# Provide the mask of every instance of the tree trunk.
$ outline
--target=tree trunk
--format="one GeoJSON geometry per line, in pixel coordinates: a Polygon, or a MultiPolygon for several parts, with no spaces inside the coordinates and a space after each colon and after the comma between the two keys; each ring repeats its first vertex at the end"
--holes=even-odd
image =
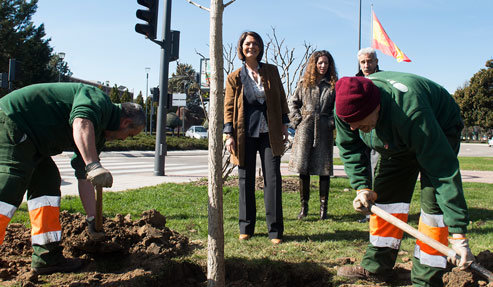
{"type": "Polygon", "coordinates": [[[208,249],[207,272],[208,286],[225,286],[224,245],[223,212],[222,152],[223,147],[222,132],[224,122],[223,113],[224,96],[223,98],[224,88],[223,59],[222,20],[224,7],[223,0],[211,0],[210,11],[210,46],[211,68],[210,99],[209,126],[209,176],[208,193],[209,197],[208,214],[208,249]]]}

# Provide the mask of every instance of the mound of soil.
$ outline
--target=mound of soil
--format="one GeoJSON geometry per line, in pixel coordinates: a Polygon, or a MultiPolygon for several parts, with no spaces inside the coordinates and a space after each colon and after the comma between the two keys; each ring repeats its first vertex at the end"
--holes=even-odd
{"type": "Polygon", "coordinates": [[[169,282],[186,278],[196,279],[202,282],[206,279],[200,267],[191,263],[185,263],[178,266],[169,259],[184,254],[190,251],[188,238],[166,227],[166,217],[154,210],[150,210],[143,213],[140,219],[132,221],[130,215],[124,216],[119,214],[113,219],[104,219],[103,225],[106,235],[104,239],[98,242],[91,240],[87,234],[85,216],[79,213],[72,214],[62,210],[60,217],[62,226],[63,250],[64,256],[81,258],[85,264],[79,273],[67,274],[63,276],[52,275],[39,277],[30,271],[32,249],[30,239],[30,230],[20,224],[10,224],[7,229],[5,239],[0,248],[0,281],[2,286],[19,283],[25,286],[40,286],[48,282],[54,286],[140,286],[157,283],[164,276],[171,275],[175,278],[169,282]],[[83,271],[86,276],[79,276],[83,271]],[[181,274],[182,278],[175,274],[181,274]]]}

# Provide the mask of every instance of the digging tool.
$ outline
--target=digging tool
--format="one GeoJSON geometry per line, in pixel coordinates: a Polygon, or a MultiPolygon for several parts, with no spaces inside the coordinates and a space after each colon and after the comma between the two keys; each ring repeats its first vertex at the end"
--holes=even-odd
{"type": "MultiPolygon", "coordinates": [[[[420,232],[416,229],[406,223],[383,210],[375,205],[371,204],[369,210],[373,213],[377,215],[381,218],[392,224],[415,238],[420,240],[438,251],[443,254],[447,256],[454,256],[460,260],[460,257],[454,250],[431,238],[420,232]]],[[[473,262],[470,267],[472,269],[479,273],[478,274],[482,276],[490,282],[493,282],[493,273],[488,270],[477,263],[473,262]]]]}
{"type": "Polygon", "coordinates": [[[102,186],[100,185],[96,185],[96,207],[95,226],[95,230],[98,232],[103,232],[102,213],[102,186]]]}

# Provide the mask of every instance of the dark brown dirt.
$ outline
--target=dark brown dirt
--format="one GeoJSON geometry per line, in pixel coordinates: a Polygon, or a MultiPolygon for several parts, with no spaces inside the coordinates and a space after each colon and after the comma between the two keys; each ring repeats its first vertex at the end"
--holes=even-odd
{"type": "MultiPolygon", "coordinates": [[[[85,262],[81,270],[75,273],[38,276],[30,271],[31,253],[30,230],[20,224],[9,224],[4,242],[0,247],[0,286],[142,286],[206,286],[206,268],[193,262],[178,260],[179,256],[191,253],[194,247],[187,238],[166,227],[166,218],[154,209],[143,213],[139,220],[131,220],[130,216],[117,215],[114,219],[104,219],[105,240],[98,242],[90,241],[86,232],[85,217],[81,214],[72,214],[65,211],[61,213],[64,253],[65,257],[79,257],[85,262]]],[[[307,262],[299,263],[275,262],[264,259],[260,262],[247,262],[243,259],[226,259],[226,286],[336,286],[332,283],[333,269],[346,264],[356,264],[355,258],[337,258],[325,267],[320,264],[307,262]]],[[[455,268],[448,270],[444,277],[445,286],[450,287],[483,286],[493,286],[476,274],[455,268]]],[[[411,262],[409,255],[400,253],[402,263],[397,264],[394,270],[394,280],[390,286],[411,286],[410,277],[411,262]]],[[[478,263],[489,270],[493,270],[493,252],[484,251],[477,255],[478,263]]],[[[356,285],[349,282],[338,286],[389,286],[384,283],[360,282],[356,285]]],[[[297,184],[297,178],[293,178],[293,184],[297,184]]]]}
{"type": "Polygon", "coordinates": [[[130,216],[117,215],[114,219],[104,219],[103,226],[106,233],[105,239],[100,242],[95,242],[89,239],[86,229],[85,216],[79,213],[73,214],[63,211],[60,215],[63,232],[64,256],[69,257],[80,257],[84,263],[83,268],[77,273],[62,275],[38,276],[30,272],[31,253],[30,232],[27,228],[20,224],[10,224],[7,230],[4,243],[0,246],[0,286],[19,284],[26,286],[41,286],[48,283],[55,286],[158,286],[162,278],[170,277],[168,282],[187,280],[193,284],[189,285],[177,284],[184,286],[196,286],[206,279],[201,267],[187,262],[179,264],[171,262],[172,258],[185,254],[191,250],[189,243],[187,238],[165,227],[166,218],[155,210],[150,210],[143,213],[140,219],[135,221],[131,220],[130,216]]]}
{"type": "MultiPolygon", "coordinates": [[[[283,177],[282,182],[282,186],[283,192],[299,192],[299,177],[283,177]]],[[[238,187],[238,177],[231,177],[223,183],[223,187],[238,187]]],[[[263,177],[257,175],[256,180],[256,184],[255,186],[256,190],[263,190],[263,177]]],[[[199,186],[205,186],[208,184],[207,180],[195,181],[195,184],[199,186]]],[[[312,189],[318,188],[313,180],[310,184],[312,189]]]]}

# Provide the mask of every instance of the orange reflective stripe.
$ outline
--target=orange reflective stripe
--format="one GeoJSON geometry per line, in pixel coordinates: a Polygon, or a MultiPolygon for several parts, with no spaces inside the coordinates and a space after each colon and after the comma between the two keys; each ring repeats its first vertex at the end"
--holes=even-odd
{"type": "Polygon", "coordinates": [[[0,245],[3,243],[7,226],[11,219],[11,218],[8,217],[2,214],[0,214],[0,245]]]}
{"type": "MultiPolygon", "coordinates": [[[[447,246],[448,244],[448,227],[436,227],[430,226],[425,223],[421,220],[419,222],[418,231],[433,239],[434,239],[447,246]]],[[[419,240],[417,240],[416,243],[420,247],[421,251],[422,251],[430,255],[444,255],[439,252],[433,248],[419,240]]]]}
{"type": "MultiPolygon", "coordinates": [[[[370,234],[375,236],[386,237],[391,237],[399,239],[402,239],[403,235],[403,231],[374,214],[370,215],[370,234]]],[[[399,213],[397,214],[391,214],[394,216],[407,223],[408,218],[408,214],[399,213]]]]}
{"type": "Polygon", "coordinates": [[[39,208],[31,210],[29,212],[31,222],[32,230],[31,232],[32,236],[53,231],[61,231],[61,225],[59,219],[60,210],[59,207],[49,206],[44,206],[39,208]]]}
{"type": "Polygon", "coordinates": [[[17,208],[17,207],[8,203],[0,201],[0,244],[2,244],[4,240],[6,230],[7,226],[14,214],[17,208]]]}

